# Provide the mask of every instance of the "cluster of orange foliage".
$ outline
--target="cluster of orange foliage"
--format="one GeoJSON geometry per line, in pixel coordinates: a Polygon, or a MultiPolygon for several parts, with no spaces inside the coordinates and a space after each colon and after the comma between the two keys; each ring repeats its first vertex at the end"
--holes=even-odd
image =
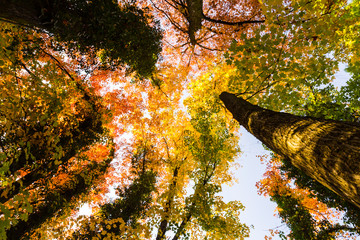
{"type": "MultiPolygon", "coordinates": [[[[259,194],[270,198],[275,195],[288,196],[298,200],[303,207],[309,211],[315,221],[314,225],[316,230],[322,226],[324,220],[332,224],[340,223],[344,213],[336,209],[327,207],[327,205],[317,200],[308,189],[300,188],[283,172],[279,169],[282,165],[281,156],[275,154],[270,157],[267,155],[259,156],[261,162],[266,165],[266,170],[261,180],[256,185],[259,194]]],[[[356,239],[356,236],[352,236],[347,232],[341,231],[336,233],[336,239],[356,239]]],[[[270,229],[270,235],[265,238],[269,240],[280,233],[280,229],[270,229]]],[[[276,210],[278,213],[282,211],[282,209],[278,207],[276,210]]]]}

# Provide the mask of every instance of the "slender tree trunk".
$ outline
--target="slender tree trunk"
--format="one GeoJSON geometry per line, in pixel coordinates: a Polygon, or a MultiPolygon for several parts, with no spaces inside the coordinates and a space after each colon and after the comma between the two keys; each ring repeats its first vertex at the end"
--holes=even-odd
{"type": "Polygon", "coordinates": [[[188,208],[187,212],[186,212],[180,225],[175,233],[174,238],[173,236],[172,240],[178,240],[185,232],[186,225],[189,223],[193,215],[193,212],[195,208],[197,203],[196,199],[200,197],[201,197],[200,192],[202,191],[201,189],[207,185],[211,179],[214,173],[216,165],[215,166],[208,175],[206,171],[206,175],[205,179],[203,179],[201,184],[197,185],[196,186],[194,193],[193,199],[190,206],[188,208]]]}
{"type": "Polygon", "coordinates": [[[168,198],[166,204],[164,208],[164,215],[161,221],[158,231],[157,235],[156,240],[162,240],[166,237],[165,236],[168,226],[169,220],[171,208],[172,208],[172,204],[174,200],[176,188],[178,172],[180,167],[176,166],[173,174],[172,181],[172,182],[169,188],[168,198]]]}
{"type": "Polygon", "coordinates": [[[327,120],[308,117],[302,117],[284,113],[276,112],[253,105],[248,102],[229,93],[223,92],[220,96],[226,107],[233,115],[236,120],[264,144],[278,154],[288,157],[293,165],[303,171],[309,176],[330,189],[348,201],[360,208],[360,124],[356,123],[327,120]]]}
{"type": "Polygon", "coordinates": [[[180,236],[184,233],[185,228],[187,224],[190,220],[192,216],[193,215],[189,212],[188,212],[183,220],[180,225],[176,232],[174,238],[173,236],[172,240],[178,240],[180,236]]]}

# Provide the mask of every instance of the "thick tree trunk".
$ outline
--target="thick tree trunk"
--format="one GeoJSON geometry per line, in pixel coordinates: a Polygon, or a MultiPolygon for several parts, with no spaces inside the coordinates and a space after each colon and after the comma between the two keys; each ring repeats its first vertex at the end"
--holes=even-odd
{"type": "Polygon", "coordinates": [[[237,97],[233,94],[223,92],[220,96],[226,107],[233,115],[234,118],[252,134],[268,147],[280,155],[288,157],[293,165],[303,171],[309,176],[333,191],[348,201],[360,208],[360,124],[348,122],[344,122],[297,116],[285,113],[271,111],[251,104],[243,99],[237,97]]]}
{"type": "Polygon", "coordinates": [[[53,0],[0,0],[0,18],[2,18],[14,22],[30,26],[34,26],[41,27],[43,23],[49,20],[48,15],[52,8],[53,0]]]}

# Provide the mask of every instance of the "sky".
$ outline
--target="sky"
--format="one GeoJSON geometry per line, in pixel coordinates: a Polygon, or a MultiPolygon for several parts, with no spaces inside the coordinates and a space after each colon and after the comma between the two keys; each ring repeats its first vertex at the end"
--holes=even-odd
{"type": "MultiPolygon", "coordinates": [[[[270,201],[268,197],[261,196],[257,194],[256,182],[260,180],[265,170],[265,165],[261,164],[258,155],[270,154],[270,152],[264,149],[260,141],[250,134],[245,128],[241,127],[240,131],[241,135],[239,145],[242,152],[241,156],[237,160],[242,167],[234,171],[235,174],[238,180],[238,183],[231,186],[224,186],[222,195],[225,201],[240,200],[245,207],[245,210],[240,218],[241,218],[241,222],[254,227],[250,229],[250,235],[249,240],[259,240],[264,239],[265,235],[269,235],[269,229],[277,229],[286,232],[289,230],[276,215],[275,210],[276,204],[270,201]]],[[[338,88],[345,85],[350,76],[345,70],[345,64],[340,64],[339,71],[335,76],[334,86],[338,88]]],[[[275,240],[281,239],[279,237],[272,238],[275,240]]]]}
{"type": "MultiPolygon", "coordinates": [[[[265,165],[261,164],[258,155],[270,154],[270,152],[264,149],[260,141],[259,141],[242,127],[240,130],[241,135],[239,145],[242,152],[241,156],[237,160],[241,167],[234,172],[239,182],[230,187],[225,185],[222,195],[226,201],[239,200],[245,206],[245,210],[242,215],[240,215],[241,222],[245,223],[249,226],[254,226],[250,230],[250,240],[255,240],[264,239],[265,235],[269,235],[269,229],[273,229],[283,225],[279,218],[275,217],[275,212],[276,204],[270,201],[269,198],[266,198],[257,194],[256,182],[260,180],[265,170],[265,165]]],[[[278,230],[286,230],[283,227],[278,230]]]]}

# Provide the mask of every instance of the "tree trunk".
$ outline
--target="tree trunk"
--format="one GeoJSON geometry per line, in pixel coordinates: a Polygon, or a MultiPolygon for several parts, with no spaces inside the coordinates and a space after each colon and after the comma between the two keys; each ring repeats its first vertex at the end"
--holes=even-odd
{"type": "Polygon", "coordinates": [[[162,240],[165,238],[165,234],[168,229],[168,228],[170,213],[174,199],[176,191],[177,180],[178,172],[180,167],[178,166],[176,166],[173,174],[172,181],[172,182],[169,188],[168,198],[166,204],[164,208],[164,215],[161,221],[158,231],[157,235],[156,240],[162,240]]]}
{"type": "Polygon", "coordinates": [[[0,0],[0,18],[2,18],[14,22],[30,26],[35,26],[40,27],[44,21],[47,21],[48,15],[52,8],[53,0],[0,0]]]}
{"type": "Polygon", "coordinates": [[[360,124],[356,123],[320,119],[309,117],[302,117],[280,112],[276,112],[253,105],[248,102],[229,93],[223,92],[220,96],[226,107],[233,115],[233,117],[253,135],[264,144],[275,152],[285,157],[289,158],[292,164],[303,171],[309,176],[336,193],[348,201],[360,208],[360,124]]]}
{"type": "Polygon", "coordinates": [[[201,27],[201,22],[203,18],[203,9],[202,11],[203,4],[203,0],[187,0],[188,15],[187,19],[189,23],[188,31],[191,44],[195,45],[196,43],[195,34],[201,27]]]}

